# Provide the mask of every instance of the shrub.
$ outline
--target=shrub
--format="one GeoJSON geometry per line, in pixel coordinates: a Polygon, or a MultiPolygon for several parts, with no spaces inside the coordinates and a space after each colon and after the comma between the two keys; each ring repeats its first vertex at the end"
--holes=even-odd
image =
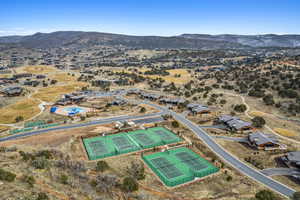
{"type": "Polygon", "coordinates": [[[59,178],[59,182],[66,185],[67,183],[68,185],[68,176],[64,174],[62,174],[59,178]]]}
{"type": "Polygon", "coordinates": [[[33,186],[35,183],[35,178],[32,176],[24,175],[22,179],[24,182],[28,183],[30,187],[34,187],[33,186]]]}
{"type": "Polygon", "coordinates": [[[274,194],[274,193],[268,190],[262,190],[260,191],[255,194],[255,198],[258,200],[275,200],[277,199],[274,194]]]}
{"type": "Polygon", "coordinates": [[[49,200],[49,197],[47,196],[48,195],[42,192],[41,191],[38,195],[36,200],[49,200]]]}
{"type": "Polygon", "coordinates": [[[137,191],[138,189],[138,184],[136,180],[134,178],[130,177],[125,177],[127,178],[124,178],[122,185],[122,189],[126,192],[130,192],[137,191]]]}
{"type": "Polygon", "coordinates": [[[238,104],[240,105],[235,105],[234,108],[235,111],[238,112],[244,112],[248,109],[247,108],[245,104],[238,104]]]}
{"type": "Polygon", "coordinates": [[[33,160],[31,164],[34,168],[39,169],[44,169],[48,167],[49,165],[48,161],[46,159],[42,158],[38,158],[34,160],[33,160]]]}
{"type": "Polygon", "coordinates": [[[15,174],[0,168],[0,180],[2,181],[13,182],[15,180],[16,176],[15,174]]]}
{"type": "Polygon", "coordinates": [[[99,171],[103,172],[109,168],[109,167],[106,161],[98,161],[96,165],[96,170],[99,171]]]}
{"type": "Polygon", "coordinates": [[[145,170],[144,166],[142,162],[133,162],[135,161],[131,162],[131,164],[127,169],[128,174],[132,177],[138,180],[141,180],[145,178],[145,170]]]}
{"type": "Polygon", "coordinates": [[[300,192],[295,192],[292,197],[292,200],[300,200],[300,192]]]}
{"type": "Polygon", "coordinates": [[[20,122],[24,120],[24,117],[22,116],[18,116],[15,118],[15,122],[20,122]]]}

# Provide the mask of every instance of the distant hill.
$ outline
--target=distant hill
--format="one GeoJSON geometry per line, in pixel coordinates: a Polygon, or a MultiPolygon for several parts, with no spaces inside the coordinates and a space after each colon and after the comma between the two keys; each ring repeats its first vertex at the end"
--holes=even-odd
{"type": "Polygon", "coordinates": [[[193,39],[207,40],[216,41],[221,41],[233,43],[237,43],[243,45],[254,47],[300,47],[300,35],[278,35],[274,34],[258,35],[233,35],[227,34],[221,35],[217,35],[195,34],[183,34],[178,37],[193,39]]]}
{"type": "Polygon", "coordinates": [[[194,34],[185,34],[177,36],[168,37],[154,36],[135,36],[116,34],[96,32],[66,31],[58,31],[60,32],[46,33],[37,33],[33,35],[25,36],[10,36],[0,37],[0,44],[14,44],[22,47],[31,48],[42,48],[65,47],[72,47],[76,48],[83,47],[90,47],[96,45],[103,45],[118,46],[120,45],[128,47],[153,49],[156,48],[179,48],[202,49],[227,49],[238,48],[261,47],[300,47],[300,35],[254,35],[250,36],[242,35],[216,35],[194,34]]]}
{"type": "Polygon", "coordinates": [[[234,48],[245,48],[245,46],[240,44],[223,41],[219,41],[196,39],[173,36],[175,37],[146,36],[134,36],[115,34],[95,32],[64,31],[48,33],[37,33],[33,35],[27,36],[12,36],[0,37],[0,43],[10,43],[19,44],[24,47],[31,48],[41,48],[64,47],[87,47],[95,45],[112,45],[117,46],[122,45],[127,47],[146,48],[152,49],[157,48],[184,48],[207,49],[234,48]]]}

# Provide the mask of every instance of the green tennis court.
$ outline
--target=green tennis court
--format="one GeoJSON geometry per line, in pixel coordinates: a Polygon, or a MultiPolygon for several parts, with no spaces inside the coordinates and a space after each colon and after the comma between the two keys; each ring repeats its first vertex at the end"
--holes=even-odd
{"type": "Polygon", "coordinates": [[[143,130],[138,130],[130,132],[125,133],[121,133],[105,136],[101,136],[82,139],[89,158],[90,160],[94,160],[112,156],[137,151],[144,149],[151,148],[167,144],[175,143],[181,141],[179,137],[167,129],[162,127],[156,127],[143,130]]]}
{"type": "Polygon", "coordinates": [[[189,149],[184,147],[182,147],[162,152],[156,153],[143,156],[143,159],[147,164],[157,175],[165,185],[171,187],[186,183],[194,180],[197,178],[202,178],[211,174],[215,173],[219,171],[219,169],[200,156],[189,149]]]}

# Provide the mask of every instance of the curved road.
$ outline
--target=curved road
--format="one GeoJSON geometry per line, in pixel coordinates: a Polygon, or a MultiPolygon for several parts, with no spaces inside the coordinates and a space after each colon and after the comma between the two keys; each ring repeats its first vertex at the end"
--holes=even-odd
{"type": "Polygon", "coordinates": [[[211,136],[202,129],[199,126],[187,119],[182,115],[170,110],[165,107],[154,104],[147,101],[142,102],[147,104],[156,108],[162,112],[157,113],[149,114],[141,116],[125,116],[108,118],[100,120],[79,124],[69,125],[40,130],[30,132],[11,136],[4,138],[0,138],[0,142],[14,139],[22,137],[44,133],[50,131],[67,129],[93,125],[110,123],[115,121],[124,120],[131,120],[140,118],[153,116],[167,114],[172,114],[173,118],[180,122],[195,133],[198,137],[200,139],[217,155],[227,163],[236,169],[243,174],[249,177],[258,182],[263,184],[273,190],[287,197],[291,197],[295,191],[287,186],[284,185],[270,178],[264,174],[257,170],[249,166],[241,161],[236,157],[231,154],[218,144],[215,141],[212,136],[211,136]]]}
{"type": "Polygon", "coordinates": [[[49,131],[53,131],[69,129],[82,127],[94,125],[98,125],[111,123],[117,121],[130,120],[134,120],[148,117],[159,116],[160,116],[166,113],[163,112],[157,112],[159,113],[144,114],[146,115],[136,116],[123,116],[107,118],[99,120],[88,122],[84,123],[76,124],[61,126],[50,128],[44,129],[28,132],[23,133],[15,135],[7,136],[9,137],[0,138],[0,142],[16,139],[29,136],[36,135],[49,132],[49,131]]]}
{"type": "Polygon", "coordinates": [[[148,104],[158,109],[171,114],[176,120],[180,122],[195,133],[198,137],[201,140],[217,155],[226,162],[243,174],[253,179],[254,180],[263,184],[269,188],[287,197],[291,197],[295,191],[287,186],[280,183],[270,178],[264,174],[257,170],[251,167],[239,160],[239,159],[228,152],[222,147],[214,141],[213,137],[207,133],[197,125],[184,117],[184,116],[173,111],[168,110],[167,108],[148,102],[148,104]]]}

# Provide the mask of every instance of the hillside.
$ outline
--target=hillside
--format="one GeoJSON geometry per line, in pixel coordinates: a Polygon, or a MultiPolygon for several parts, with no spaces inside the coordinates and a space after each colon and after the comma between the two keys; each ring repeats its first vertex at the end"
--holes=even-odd
{"type": "Polygon", "coordinates": [[[23,47],[32,48],[42,48],[65,47],[90,47],[96,45],[123,46],[127,47],[152,49],[157,48],[182,48],[205,49],[239,48],[245,47],[245,46],[235,43],[224,41],[215,41],[211,40],[176,37],[144,36],[134,36],[115,34],[95,32],[64,31],[48,33],[37,33],[33,35],[27,36],[12,36],[0,37],[0,43],[15,43],[19,44],[23,47]]]}
{"type": "Polygon", "coordinates": [[[277,35],[273,34],[261,35],[232,35],[228,34],[220,35],[196,34],[184,34],[177,36],[168,37],[154,36],[136,36],[116,34],[97,32],[66,31],[58,31],[60,32],[46,33],[37,33],[33,35],[25,36],[8,36],[0,37],[0,44],[17,44],[26,48],[43,48],[66,47],[90,47],[96,45],[120,46],[135,48],[153,49],[158,48],[170,48],[205,49],[225,49],[255,47],[300,47],[300,35],[277,35]]]}
{"type": "Polygon", "coordinates": [[[300,35],[277,35],[273,34],[259,35],[232,35],[228,34],[220,35],[195,34],[183,34],[179,36],[183,38],[194,39],[204,40],[217,41],[221,41],[225,42],[236,43],[253,47],[299,47],[300,45],[300,35]]]}

